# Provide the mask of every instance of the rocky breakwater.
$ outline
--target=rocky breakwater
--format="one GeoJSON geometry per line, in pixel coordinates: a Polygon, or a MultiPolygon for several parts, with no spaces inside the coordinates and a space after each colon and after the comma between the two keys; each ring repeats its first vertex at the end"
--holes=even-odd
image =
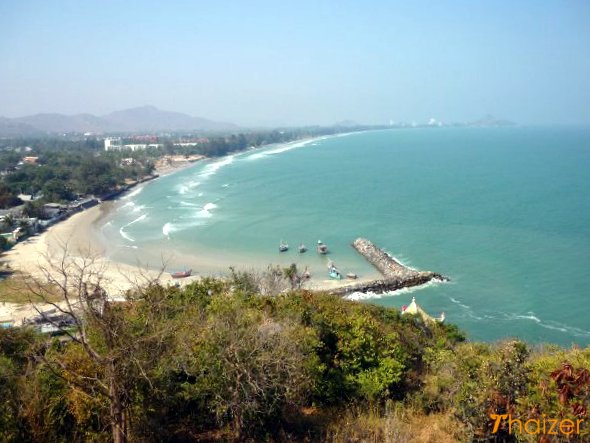
{"type": "Polygon", "coordinates": [[[391,256],[368,240],[363,238],[358,238],[351,245],[362,255],[383,275],[383,279],[374,280],[370,282],[359,283],[343,286],[329,292],[340,295],[346,295],[355,292],[370,292],[381,293],[424,284],[433,280],[444,281],[448,281],[448,278],[438,273],[427,271],[419,271],[405,266],[397,261],[391,256]]]}

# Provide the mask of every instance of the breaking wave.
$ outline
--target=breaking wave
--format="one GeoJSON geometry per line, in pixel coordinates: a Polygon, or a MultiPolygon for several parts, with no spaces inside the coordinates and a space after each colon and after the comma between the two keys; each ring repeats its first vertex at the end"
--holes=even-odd
{"type": "Polygon", "coordinates": [[[403,288],[394,291],[390,291],[383,293],[379,293],[369,292],[365,293],[361,292],[355,292],[344,297],[345,299],[357,301],[361,300],[378,299],[386,297],[392,297],[399,296],[415,292],[441,283],[445,283],[443,280],[434,279],[430,281],[421,285],[411,287],[403,288]]]}
{"type": "Polygon", "coordinates": [[[125,195],[122,197],[120,198],[125,200],[136,196],[142,192],[143,188],[143,186],[139,186],[141,187],[138,187],[129,193],[125,195]]]}
{"type": "Polygon", "coordinates": [[[136,223],[145,219],[146,219],[147,215],[148,214],[143,214],[134,220],[121,227],[119,230],[120,235],[127,240],[133,242],[136,240],[130,236],[125,232],[125,228],[126,228],[136,223]]]}
{"type": "Polygon", "coordinates": [[[203,170],[199,175],[201,177],[209,177],[216,174],[219,169],[232,163],[233,163],[235,155],[230,155],[225,157],[221,160],[209,164],[205,166],[203,170]]]}
{"type": "Polygon", "coordinates": [[[255,160],[263,158],[268,156],[282,153],[305,146],[309,144],[314,146],[318,144],[312,142],[316,141],[321,139],[312,139],[308,140],[288,143],[279,147],[272,149],[266,150],[262,152],[258,152],[254,154],[249,155],[245,158],[248,160],[255,160]]]}
{"type": "Polygon", "coordinates": [[[168,237],[170,233],[174,230],[173,227],[172,223],[168,222],[162,227],[162,233],[165,234],[163,235],[168,237]]]}
{"type": "Polygon", "coordinates": [[[213,209],[217,208],[217,205],[213,203],[208,203],[203,206],[202,210],[197,213],[197,217],[202,218],[208,218],[212,216],[213,215],[210,211],[213,209]]]}

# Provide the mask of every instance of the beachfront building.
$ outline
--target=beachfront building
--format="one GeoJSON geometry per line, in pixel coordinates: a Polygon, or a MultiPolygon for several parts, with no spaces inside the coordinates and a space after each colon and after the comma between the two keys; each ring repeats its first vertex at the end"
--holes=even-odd
{"type": "Polygon", "coordinates": [[[122,141],[120,137],[109,137],[104,140],[104,147],[105,151],[116,150],[121,150],[122,148],[122,141]]]}
{"type": "Polygon", "coordinates": [[[109,151],[116,150],[120,151],[123,150],[131,150],[129,151],[144,150],[148,148],[148,147],[152,147],[156,148],[162,145],[156,143],[146,144],[122,144],[122,140],[121,137],[109,137],[104,140],[104,147],[105,151],[109,151]]]}
{"type": "Polygon", "coordinates": [[[23,156],[22,162],[26,164],[37,165],[39,157],[35,156],[25,156],[24,158],[23,156]]]}

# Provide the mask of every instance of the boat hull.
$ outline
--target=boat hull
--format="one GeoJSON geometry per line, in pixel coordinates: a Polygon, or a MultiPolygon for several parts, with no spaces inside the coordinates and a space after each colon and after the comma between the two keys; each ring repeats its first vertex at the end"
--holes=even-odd
{"type": "Polygon", "coordinates": [[[189,271],[176,272],[171,274],[171,277],[177,279],[181,278],[185,278],[191,276],[192,272],[192,270],[187,270],[189,271]]]}

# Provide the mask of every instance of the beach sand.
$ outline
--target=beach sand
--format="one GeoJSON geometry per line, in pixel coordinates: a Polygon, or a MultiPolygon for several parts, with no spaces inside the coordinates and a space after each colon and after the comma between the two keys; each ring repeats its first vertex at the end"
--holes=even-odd
{"type": "MultiPolygon", "coordinates": [[[[112,208],[115,202],[106,202],[73,215],[69,218],[49,228],[43,233],[33,236],[15,245],[11,250],[4,253],[2,259],[13,271],[17,271],[40,281],[46,280],[43,270],[48,268],[49,263],[57,264],[66,254],[69,260],[74,260],[79,264],[83,260],[92,261],[91,269],[102,274],[102,285],[112,299],[118,299],[127,290],[158,280],[164,285],[177,283],[168,273],[148,269],[140,264],[135,266],[111,261],[104,257],[105,248],[99,240],[95,226],[112,208]]],[[[18,326],[24,318],[34,317],[38,310],[49,310],[53,306],[41,304],[35,305],[4,302],[0,306],[0,321],[13,320],[18,326]]],[[[178,282],[184,284],[195,279],[195,277],[189,277],[178,282]]]]}
{"type": "MultiPolygon", "coordinates": [[[[17,244],[10,250],[4,253],[0,259],[12,269],[39,280],[45,279],[42,268],[47,268],[49,263],[58,263],[65,255],[78,263],[89,259],[93,261],[92,267],[103,276],[102,285],[112,299],[120,299],[125,291],[157,280],[163,285],[176,284],[184,285],[201,277],[197,275],[181,279],[172,279],[165,265],[167,257],[163,257],[158,263],[137,263],[135,266],[110,260],[106,255],[108,239],[104,238],[97,228],[105,217],[117,207],[117,201],[108,201],[76,214],[48,228],[45,232],[31,237],[17,244]]],[[[227,269],[234,264],[237,269],[260,271],[264,269],[254,269],[245,262],[240,264],[240,260],[222,254],[212,253],[205,256],[184,257],[180,254],[175,254],[175,259],[196,266],[195,269],[227,269]]],[[[19,325],[23,318],[29,318],[38,314],[37,310],[45,311],[53,307],[49,305],[37,305],[2,302],[0,306],[0,321],[12,320],[19,325]]],[[[313,275],[311,280],[305,283],[304,288],[314,290],[328,290],[343,286],[371,280],[376,276],[368,276],[364,279],[339,281],[319,278],[313,275]]],[[[187,162],[178,162],[172,167],[156,171],[161,175],[172,174],[193,164],[187,162]]],[[[225,275],[228,273],[211,272],[210,275],[225,275]]],[[[144,254],[145,259],[150,255],[144,254]]]]}
{"type": "Polygon", "coordinates": [[[97,233],[94,228],[94,224],[107,214],[112,206],[112,202],[107,202],[76,214],[66,220],[51,227],[46,231],[17,244],[11,250],[6,252],[3,257],[10,265],[12,269],[37,277],[41,276],[40,267],[47,265],[48,261],[54,262],[59,259],[67,252],[68,257],[85,258],[93,258],[101,267],[105,266],[105,275],[107,279],[107,285],[106,289],[115,294],[130,287],[129,279],[133,279],[137,274],[146,272],[153,276],[158,275],[152,271],[148,271],[124,264],[111,262],[103,257],[105,249],[97,238],[97,233]]]}

